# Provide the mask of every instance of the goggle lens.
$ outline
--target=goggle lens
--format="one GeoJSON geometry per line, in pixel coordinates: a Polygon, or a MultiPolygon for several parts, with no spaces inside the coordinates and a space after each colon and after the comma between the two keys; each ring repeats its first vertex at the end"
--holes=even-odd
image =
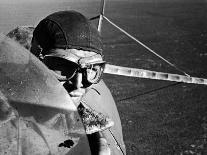
{"type": "Polygon", "coordinates": [[[98,83],[100,81],[102,73],[103,73],[104,68],[104,64],[92,64],[94,65],[90,65],[92,66],[86,69],[87,74],[86,72],[88,82],[93,83],[98,83]]]}
{"type": "Polygon", "coordinates": [[[61,70],[63,75],[67,77],[67,79],[62,79],[58,77],[57,78],[62,81],[66,80],[70,80],[71,79],[75,76],[77,72],[79,72],[83,73],[84,78],[90,83],[97,83],[100,81],[102,73],[103,73],[105,63],[96,64],[92,64],[86,65],[86,67],[81,68],[80,65],[79,65],[75,63],[61,58],[55,57],[46,57],[44,60],[44,62],[48,68],[54,71],[57,70],[61,70]]]}

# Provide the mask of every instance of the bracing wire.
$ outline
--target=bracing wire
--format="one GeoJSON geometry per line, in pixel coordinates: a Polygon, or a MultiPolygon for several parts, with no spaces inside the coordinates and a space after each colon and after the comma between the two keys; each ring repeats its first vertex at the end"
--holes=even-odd
{"type": "Polygon", "coordinates": [[[122,153],[124,155],[125,155],[124,150],[123,152],[122,148],[115,137],[113,133],[110,129],[108,129],[113,139],[114,140],[117,147],[122,153]]]}
{"type": "Polygon", "coordinates": [[[127,100],[128,100],[139,97],[140,96],[146,95],[160,90],[172,87],[183,83],[176,82],[176,83],[171,84],[167,85],[154,89],[139,93],[140,94],[136,94],[132,96],[127,96],[129,97],[122,98],[116,101],[117,102],[121,102],[127,100]]]}
{"type": "MultiPolygon", "coordinates": [[[[117,25],[109,19],[104,15],[105,5],[105,0],[101,0],[101,4],[100,11],[98,27],[98,30],[101,34],[102,23],[104,18],[107,22],[108,22],[113,26],[119,30],[130,38],[135,41],[149,51],[174,68],[185,75],[186,76],[170,74],[171,73],[163,73],[159,74],[159,72],[156,72],[144,70],[144,74],[142,69],[142,72],[140,72],[140,69],[130,68],[131,69],[125,67],[115,66],[113,64],[112,70],[108,69],[108,71],[105,67],[105,73],[109,73],[112,74],[129,76],[136,77],[140,77],[141,74],[139,73],[143,73],[141,77],[146,76],[146,78],[148,78],[149,73],[153,73],[152,76],[156,75],[156,77],[152,77],[151,79],[165,79],[165,80],[170,81],[177,81],[177,82],[172,84],[155,89],[145,92],[132,96],[118,100],[118,102],[126,100],[140,96],[156,91],[170,87],[180,84],[180,82],[191,83],[201,84],[205,84],[206,81],[207,83],[207,79],[204,79],[192,77],[183,70],[179,68],[174,64],[173,64],[157,53],[146,45],[117,25]],[[157,75],[161,75],[162,77],[162,78],[158,78],[157,75]],[[163,76],[164,74],[166,75],[168,75],[163,78],[163,76]],[[170,78],[174,76],[173,80],[170,78]]],[[[94,18],[90,19],[92,20],[98,18],[96,17],[94,18]]],[[[107,65],[110,66],[112,66],[111,65],[107,65]]]]}
{"type": "Polygon", "coordinates": [[[189,77],[190,77],[190,75],[186,73],[186,72],[179,68],[175,65],[170,62],[158,54],[153,50],[143,43],[136,38],[131,35],[127,32],[114,23],[109,19],[105,16],[103,14],[103,18],[107,21],[112,25],[118,29],[126,35],[135,41],[139,44],[141,45],[149,51],[161,59],[167,63],[171,66],[175,68],[177,70],[181,72],[185,75],[189,77]]]}

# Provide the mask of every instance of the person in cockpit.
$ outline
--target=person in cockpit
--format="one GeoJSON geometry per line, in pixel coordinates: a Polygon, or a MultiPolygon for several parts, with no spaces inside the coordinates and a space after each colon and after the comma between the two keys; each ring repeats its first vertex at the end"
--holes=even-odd
{"type": "Polygon", "coordinates": [[[51,69],[57,78],[68,92],[73,101],[77,107],[82,103],[90,107],[96,111],[108,116],[115,122],[111,128],[88,135],[88,139],[92,154],[107,155],[111,154],[115,155],[126,154],[124,142],[123,141],[122,128],[119,115],[113,98],[109,90],[102,79],[102,75],[105,62],[103,59],[103,45],[101,37],[96,27],[85,16],[78,12],[74,11],[60,11],[51,14],[45,18],[41,20],[34,30],[33,35],[31,48],[31,52],[36,56],[50,69],[51,69]]]}

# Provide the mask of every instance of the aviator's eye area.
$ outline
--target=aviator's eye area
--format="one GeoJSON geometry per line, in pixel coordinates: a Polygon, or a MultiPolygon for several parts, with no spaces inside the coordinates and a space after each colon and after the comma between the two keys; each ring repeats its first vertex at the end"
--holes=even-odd
{"type": "Polygon", "coordinates": [[[45,57],[43,60],[43,61],[48,67],[49,68],[53,70],[55,69],[64,67],[65,68],[77,68],[79,65],[71,61],[69,61],[65,59],[58,57],[45,57]]]}
{"type": "Polygon", "coordinates": [[[56,57],[45,57],[43,60],[43,61],[48,68],[54,71],[59,71],[65,76],[67,76],[67,80],[68,79],[72,78],[75,74],[77,70],[79,67],[79,65],[75,63],[62,58],[56,57]]]}

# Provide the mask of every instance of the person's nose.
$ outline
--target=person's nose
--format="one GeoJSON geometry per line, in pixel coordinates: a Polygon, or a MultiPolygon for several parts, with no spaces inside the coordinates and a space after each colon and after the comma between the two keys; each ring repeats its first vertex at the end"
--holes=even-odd
{"type": "Polygon", "coordinates": [[[83,82],[82,84],[83,80],[83,76],[82,73],[77,73],[76,77],[75,86],[77,89],[84,87],[83,86],[83,82]]]}

